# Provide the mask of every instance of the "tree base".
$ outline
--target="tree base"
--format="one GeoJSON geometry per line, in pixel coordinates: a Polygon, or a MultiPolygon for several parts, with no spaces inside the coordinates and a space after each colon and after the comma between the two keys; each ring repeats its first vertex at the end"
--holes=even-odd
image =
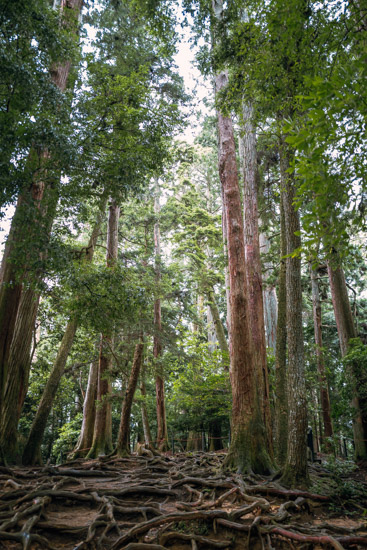
{"type": "Polygon", "coordinates": [[[265,431],[263,427],[256,422],[252,422],[246,429],[238,430],[233,434],[233,438],[229,450],[228,454],[224,462],[223,467],[227,469],[234,470],[238,473],[243,474],[253,474],[270,475],[275,472],[275,468],[273,462],[267,449],[265,431]]]}
{"type": "Polygon", "coordinates": [[[287,488],[304,488],[304,489],[308,488],[310,484],[310,480],[306,469],[306,474],[297,474],[296,469],[290,466],[286,466],[281,477],[279,481],[280,484],[287,488]]]}

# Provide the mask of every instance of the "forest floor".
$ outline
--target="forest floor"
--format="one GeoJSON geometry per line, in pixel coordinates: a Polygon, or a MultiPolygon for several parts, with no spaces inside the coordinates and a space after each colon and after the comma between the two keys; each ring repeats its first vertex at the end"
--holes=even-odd
{"type": "Polygon", "coordinates": [[[328,469],[318,463],[310,466],[311,486],[308,491],[287,490],[274,479],[224,473],[221,468],[224,456],[220,453],[181,453],[173,456],[114,458],[84,461],[78,460],[60,466],[0,468],[0,548],[31,550],[41,549],[94,550],[101,549],[121,550],[162,550],[171,548],[177,550],[222,549],[244,550],[287,549],[352,549],[367,548],[367,489],[366,472],[363,468],[344,475],[343,468],[328,469]]]}

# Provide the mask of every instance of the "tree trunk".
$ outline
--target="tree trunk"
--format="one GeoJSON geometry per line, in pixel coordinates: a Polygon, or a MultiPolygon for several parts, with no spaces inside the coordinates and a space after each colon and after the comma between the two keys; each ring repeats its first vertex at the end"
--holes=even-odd
{"type": "MultiPolygon", "coordinates": [[[[155,368],[156,399],[157,421],[157,446],[160,451],[168,451],[168,436],[166,420],[164,382],[163,368],[161,362],[162,352],[161,333],[162,329],[161,318],[161,303],[160,298],[156,298],[154,305],[154,325],[153,352],[155,368]]],[[[157,179],[154,205],[154,209],[156,218],[156,222],[154,226],[155,264],[156,281],[158,288],[159,293],[159,288],[161,279],[160,266],[161,257],[160,230],[158,218],[160,213],[159,190],[159,185],[157,179]]]]}
{"type": "Polygon", "coordinates": [[[68,323],[58,351],[58,353],[49,378],[44,389],[40,403],[38,407],[36,415],[33,421],[24,451],[22,461],[24,465],[33,465],[38,463],[40,456],[40,450],[43,437],[47,422],[59,385],[60,381],[65,369],[66,362],[72,346],[77,328],[77,320],[71,319],[68,323]]]}
{"type": "MultiPolygon", "coordinates": [[[[263,280],[265,284],[263,286],[264,320],[265,324],[266,346],[271,349],[275,356],[276,350],[277,314],[278,316],[277,303],[277,297],[275,287],[275,285],[267,283],[270,273],[270,266],[268,262],[264,261],[263,263],[265,270],[263,280]]],[[[261,255],[269,253],[270,247],[270,242],[265,233],[260,232],[259,238],[261,255]]]]}
{"type": "Polygon", "coordinates": [[[86,395],[85,396],[83,410],[83,420],[80,434],[76,445],[69,458],[73,459],[86,456],[92,446],[95,420],[97,391],[98,373],[98,360],[94,360],[90,366],[86,395]]]}
{"type": "Polygon", "coordinates": [[[301,246],[299,214],[294,205],[295,195],[295,187],[294,176],[288,171],[290,167],[293,153],[282,139],[281,148],[281,192],[283,199],[286,235],[287,254],[286,265],[286,292],[288,359],[288,431],[287,456],[282,478],[283,484],[291,486],[308,483],[307,460],[307,446],[306,442],[307,430],[307,412],[304,361],[302,315],[301,258],[293,253],[301,246]]]}
{"type": "Polygon", "coordinates": [[[229,357],[229,350],[226,337],[221,319],[220,318],[219,310],[215,300],[214,290],[212,288],[205,291],[208,302],[216,335],[217,340],[221,351],[225,356],[229,357]]]}
{"type": "MultiPolygon", "coordinates": [[[[98,375],[97,398],[97,402],[93,440],[92,446],[87,456],[89,458],[96,458],[100,455],[108,454],[113,451],[112,438],[112,426],[111,403],[109,398],[112,392],[112,387],[109,378],[112,365],[111,346],[112,348],[112,332],[101,335],[98,375]]],[[[107,242],[106,264],[108,268],[113,269],[116,265],[118,254],[118,228],[120,208],[114,200],[110,202],[109,212],[107,242]]]]}
{"type": "Polygon", "coordinates": [[[280,267],[278,285],[278,308],[275,365],[275,392],[276,396],[275,411],[275,439],[276,445],[275,453],[277,462],[281,467],[285,465],[287,451],[288,429],[288,410],[287,387],[287,321],[286,316],[287,312],[286,307],[286,258],[287,250],[284,209],[283,201],[284,196],[281,192],[280,201],[280,216],[281,236],[280,267]]]}
{"type": "Polygon", "coordinates": [[[203,451],[203,441],[202,432],[201,432],[194,430],[190,430],[188,436],[186,448],[187,453],[188,452],[194,452],[203,451]]]}
{"type": "Polygon", "coordinates": [[[0,428],[0,436],[1,446],[3,447],[5,456],[8,462],[17,462],[21,459],[18,448],[18,435],[17,430],[20,417],[28,387],[29,375],[31,359],[30,352],[35,323],[39,302],[39,295],[34,292],[33,289],[26,289],[22,294],[15,329],[14,336],[10,350],[9,365],[9,371],[6,382],[1,421],[0,428]]]}
{"type": "Polygon", "coordinates": [[[141,380],[141,384],[140,388],[142,397],[141,410],[143,428],[144,436],[144,441],[145,445],[148,449],[153,450],[153,442],[152,440],[148,414],[146,403],[146,393],[145,374],[145,370],[144,365],[142,369],[141,380]]]}
{"type": "Polygon", "coordinates": [[[144,344],[141,337],[141,340],[135,347],[132,369],[130,375],[123,405],[119,430],[116,452],[117,456],[125,456],[130,455],[129,442],[130,421],[131,411],[134,396],[137,385],[142,362],[144,344]]]}
{"type": "MultiPolygon", "coordinates": [[[[59,385],[61,379],[64,373],[67,360],[69,354],[74,340],[78,324],[75,318],[71,317],[67,325],[49,378],[47,382],[39,405],[31,429],[22,458],[23,464],[34,464],[38,462],[41,456],[40,449],[47,422],[59,385]]],[[[83,260],[88,263],[92,262],[97,239],[99,235],[105,207],[106,201],[105,197],[102,197],[95,225],[88,243],[83,260]]]]}
{"type": "Polygon", "coordinates": [[[211,452],[223,449],[222,436],[222,422],[220,418],[215,418],[209,421],[209,450],[211,452]]]}
{"type": "MultiPolygon", "coordinates": [[[[336,251],[335,250],[333,260],[328,262],[328,272],[335,318],[337,326],[342,357],[347,353],[350,340],[357,337],[357,332],[355,327],[345,280],[344,272],[336,251]]],[[[349,375],[352,381],[353,389],[352,407],[354,411],[353,428],[356,460],[367,460],[367,399],[363,395],[363,391],[366,386],[366,382],[360,370],[357,366],[351,365],[349,369],[349,375]]]]}
{"type": "Polygon", "coordinates": [[[253,344],[253,360],[255,365],[257,380],[256,385],[259,396],[261,409],[268,439],[267,448],[272,451],[272,437],[267,360],[265,336],[262,284],[262,269],[260,255],[258,221],[257,161],[256,140],[255,130],[253,126],[253,107],[248,104],[243,104],[243,125],[244,135],[242,140],[244,157],[243,162],[244,188],[244,231],[245,253],[247,285],[248,293],[249,319],[253,344]]]}
{"type": "Polygon", "coordinates": [[[314,270],[310,263],[310,271],[312,292],[313,312],[314,328],[316,351],[317,366],[320,389],[320,395],[324,432],[324,437],[329,439],[329,440],[325,442],[325,447],[327,451],[332,451],[332,445],[330,440],[333,435],[329,394],[328,385],[325,368],[323,352],[321,305],[317,275],[317,270],[314,270]]]}
{"type": "MultiPolygon", "coordinates": [[[[226,222],[226,230],[228,254],[230,298],[230,374],[233,400],[232,417],[232,440],[226,464],[243,472],[254,471],[260,473],[270,472],[271,468],[267,438],[260,403],[260,397],[256,389],[256,375],[253,365],[253,353],[248,314],[244,237],[241,201],[238,180],[235,144],[231,119],[218,112],[219,151],[219,173],[222,186],[222,195],[224,199],[223,209],[226,222]]],[[[226,85],[228,80],[226,73],[222,72],[216,78],[216,94],[226,85]]]]}
{"type": "MultiPolygon", "coordinates": [[[[14,373],[10,368],[9,361],[23,289],[23,283],[33,284],[43,276],[38,272],[32,275],[31,244],[42,242],[36,251],[39,258],[46,249],[54,212],[47,212],[50,200],[56,202],[55,190],[50,189],[50,193],[46,193],[45,174],[50,157],[48,150],[44,148],[39,151],[32,149],[29,155],[25,179],[29,180],[18,198],[16,209],[12,221],[1,268],[0,309],[0,418],[4,416],[4,409],[5,386],[9,385],[8,376],[21,377],[26,378],[26,372],[21,374],[17,368],[14,373]],[[29,242],[29,247],[24,245],[29,242]]],[[[78,17],[84,0],[63,0],[60,7],[62,14],[61,19],[62,25],[74,34],[77,34],[78,17]]],[[[66,60],[65,62],[52,66],[50,70],[52,82],[61,92],[65,91],[72,61],[66,60]]],[[[5,447],[0,434],[0,448],[5,447]]],[[[30,314],[28,323],[32,323],[34,316],[30,314]]],[[[27,332],[34,329],[27,327],[27,332]]],[[[37,300],[36,293],[33,300],[37,300]]],[[[24,321],[24,311],[22,315],[24,321]]]]}

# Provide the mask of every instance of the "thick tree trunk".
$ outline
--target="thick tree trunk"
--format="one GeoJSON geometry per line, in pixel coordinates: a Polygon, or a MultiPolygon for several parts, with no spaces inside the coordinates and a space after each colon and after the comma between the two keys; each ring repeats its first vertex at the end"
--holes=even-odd
{"type": "Polygon", "coordinates": [[[282,478],[282,482],[287,485],[295,485],[308,483],[307,460],[307,446],[306,442],[307,428],[307,412],[304,361],[302,315],[301,258],[293,253],[301,246],[299,214],[294,205],[295,195],[295,187],[294,176],[289,172],[291,157],[293,153],[283,140],[281,144],[281,192],[283,196],[287,249],[286,270],[287,335],[288,351],[288,429],[287,458],[282,478]]]}
{"type": "MultiPolygon", "coordinates": [[[[343,358],[347,353],[350,340],[357,337],[357,333],[354,322],[345,280],[344,272],[336,251],[334,257],[328,264],[328,272],[335,318],[338,332],[341,352],[343,358]]],[[[363,394],[363,390],[366,386],[366,381],[362,375],[360,368],[351,365],[349,369],[349,375],[353,384],[353,390],[352,407],[354,411],[353,428],[356,460],[367,460],[367,400],[363,394]]]]}
{"type": "Polygon", "coordinates": [[[1,421],[0,426],[0,439],[7,461],[12,462],[17,462],[21,459],[18,448],[18,436],[17,429],[25,397],[27,392],[31,359],[30,352],[35,323],[39,302],[39,296],[32,289],[23,290],[15,328],[14,336],[10,350],[9,365],[9,370],[6,382],[1,421]]]}
{"type": "Polygon", "coordinates": [[[142,339],[135,347],[132,369],[130,375],[123,405],[117,443],[116,454],[119,456],[125,456],[130,454],[129,443],[130,419],[133,400],[138,381],[140,371],[142,363],[144,344],[142,339]]]}
{"type": "Polygon", "coordinates": [[[331,417],[331,412],[328,385],[325,368],[324,356],[323,355],[322,324],[322,318],[321,305],[317,275],[317,270],[312,269],[312,265],[310,263],[310,271],[312,291],[313,313],[316,355],[320,389],[320,396],[322,415],[323,419],[324,437],[329,439],[325,443],[325,448],[331,452],[332,446],[330,439],[333,436],[333,431],[331,417]]]}
{"type": "MultiPolygon", "coordinates": [[[[157,418],[157,446],[160,451],[168,451],[168,436],[166,418],[165,403],[164,380],[163,370],[161,362],[162,351],[161,334],[162,329],[161,316],[161,300],[157,298],[154,304],[154,326],[153,349],[153,353],[155,365],[156,404],[157,418]]],[[[159,222],[157,218],[154,228],[155,262],[156,281],[159,288],[161,279],[160,266],[161,256],[160,231],[159,222]]],[[[160,212],[159,191],[159,185],[157,180],[154,207],[156,217],[158,218],[160,212]]]]}
{"type": "Polygon", "coordinates": [[[268,439],[267,448],[272,450],[272,437],[270,407],[268,374],[265,335],[263,299],[262,290],[262,269],[260,255],[258,220],[257,160],[256,141],[256,134],[253,125],[253,107],[248,104],[243,104],[243,125],[244,135],[242,140],[244,157],[243,162],[244,188],[244,231],[245,253],[247,285],[248,293],[249,319],[253,344],[253,359],[256,370],[257,380],[256,385],[259,396],[263,419],[268,439]]]}
{"type": "MultiPolygon", "coordinates": [[[[237,169],[235,144],[231,119],[218,112],[219,149],[219,171],[224,200],[223,209],[225,214],[228,255],[230,298],[230,374],[233,400],[232,417],[232,440],[226,464],[243,472],[254,471],[260,473],[270,472],[271,467],[266,429],[264,425],[259,393],[256,388],[256,374],[253,361],[253,353],[248,314],[244,237],[241,200],[240,196],[237,169]]],[[[216,76],[216,92],[218,93],[228,83],[227,74],[223,72],[216,76]]]]}
{"type": "Polygon", "coordinates": [[[83,419],[80,436],[74,449],[69,458],[73,459],[86,456],[92,446],[95,420],[97,391],[98,373],[98,360],[96,360],[91,363],[89,372],[87,389],[84,401],[83,412],[83,419]]]}
{"type": "Polygon", "coordinates": [[[277,462],[280,466],[284,466],[286,460],[288,433],[288,410],[287,387],[287,349],[286,288],[286,259],[287,249],[285,227],[285,221],[283,201],[284,195],[281,193],[280,202],[280,218],[281,236],[280,267],[278,285],[278,308],[275,365],[275,392],[276,396],[275,411],[275,454],[277,462]]]}
{"type": "MultiPolygon", "coordinates": [[[[265,269],[264,272],[263,283],[264,281],[263,290],[264,316],[266,340],[266,346],[271,349],[275,356],[276,351],[276,343],[277,321],[278,312],[277,305],[277,297],[275,287],[275,285],[267,283],[270,275],[270,264],[264,260],[263,264],[265,269]]],[[[270,242],[265,233],[260,232],[259,238],[261,254],[268,254],[270,249],[270,242]]]]}
{"type": "Polygon", "coordinates": [[[24,451],[22,461],[24,465],[33,465],[38,463],[40,456],[40,450],[43,437],[47,422],[59,385],[60,381],[65,369],[66,362],[72,346],[77,328],[77,320],[71,319],[68,323],[54,364],[49,378],[44,389],[40,403],[38,407],[36,415],[33,421],[24,451]]]}
{"type": "MultiPolygon", "coordinates": [[[[112,392],[112,387],[109,378],[112,365],[111,346],[112,348],[112,332],[101,335],[98,376],[97,403],[93,441],[92,446],[88,454],[88,458],[96,458],[100,455],[109,454],[113,450],[112,439],[112,426],[111,403],[109,398],[112,392]]],[[[108,268],[113,269],[116,265],[118,254],[118,228],[120,209],[115,200],[112,200],[109,209],[106,263],[108,268]]]]}
{"type": "MultiPolygon", "coordinates": [[[[38,257],[42,255],[47,246],[54,211],[48,212],[48,201],[55,202],[54,191],[50,189],[50,193],[46,193],[45,174],[50,157],[47,148],[36,152],[33,148],[29,155],[27,172],[32,182],[26,184],[18,199],[17,204],[4,254],[1,270],[0,307],[0,418],[4,416],[4,406],[5,386],[9,385],[8,376],[21,377],[26,378],[26,373],[19,373],[18,368],[14,373],[10,368],[9,362],[19,308],[21,303],[24,281],[31,285],[43,276],[39,272],[32,274],[32,262],[30,258],[35,253],[23,245],[27,243],[42,242],[37,252],[38,257]]],[[[73,33],[77,34],[78,17],[84,0],[62,0],[60,8],[62,13],[62,25],[73,33]]],[[[71,61],[67,60],[54,66],[50,70],[52,82],[61,92],[65,91],[71,66],[71,61]]],[[[5,447],[0,434],[0,448],[5,447]]],[[[30,314],[28,323],[31,323],[34,316],[30,314]]],[[[30,330],[27,326],[27,332],[34,329],[32,325],[30,330]]],[[[33,300],[37,300],[36,293],[33,300]]]]}

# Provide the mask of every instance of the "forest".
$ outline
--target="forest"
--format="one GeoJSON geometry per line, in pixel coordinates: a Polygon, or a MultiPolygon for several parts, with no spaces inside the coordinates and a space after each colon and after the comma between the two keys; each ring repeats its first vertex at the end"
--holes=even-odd
{"type": "Polygon", "coordinates": [[[239,550],[361,549],[367,547],[367,78],[367,2],[363,0],[0,0],[0,548],[16,550],[168,550],[228,549],[239,550]],[[178,60],[192,55],[194,76],[188,79],[178,60]]]}

